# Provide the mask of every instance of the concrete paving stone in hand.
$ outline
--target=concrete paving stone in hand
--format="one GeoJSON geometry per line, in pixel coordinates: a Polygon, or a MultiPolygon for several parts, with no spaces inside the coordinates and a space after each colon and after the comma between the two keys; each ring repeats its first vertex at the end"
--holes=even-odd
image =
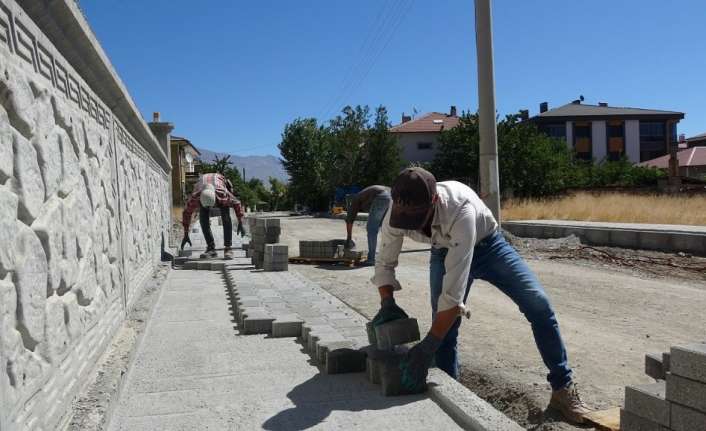
{"type": "Polygon", "coordinates": [[[420,336],[417,320],[413,318],[395,320],[375,327],[375,336],[378,348],[382,350],[388,350],[397,345],[418,341],[420,336]]]}
{"type": "Polygon", "coordinates": [[[381,371],[380,375],[382,390],[382,394],[385,396],[393,396],[417,394],[425,391],[426,389],[425,385],[421,385],[420,387],[413,390],[408,389],[402,385],[402,371],[400,368],[400,361],[407,355],[404,353],[396,353],[386,358],[377,360],[381,362],[381,371]]]}

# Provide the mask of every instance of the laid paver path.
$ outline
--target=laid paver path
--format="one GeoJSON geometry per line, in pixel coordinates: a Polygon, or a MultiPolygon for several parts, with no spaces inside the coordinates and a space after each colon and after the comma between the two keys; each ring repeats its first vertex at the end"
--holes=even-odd
{"type": "MultiPolygon", "coordinates": [[[[264,335],[240,335],[231,313],[226,284],[220,271],[192,270],[173,270],[166,281],[135,357],[110,425],[110,430],[223,430],[384,429],[388,430],[459,429],[458,425],[427,395],[384,397],[380,394],[380,387],[367,382],[363,373],[326,375],[316,367],[295,338],[274,338],[264,335]]],[[[216,236],[220,227],[213,226],[216,236]]],[[[243,271],[253,270],[244,266],[243,271]]]]}

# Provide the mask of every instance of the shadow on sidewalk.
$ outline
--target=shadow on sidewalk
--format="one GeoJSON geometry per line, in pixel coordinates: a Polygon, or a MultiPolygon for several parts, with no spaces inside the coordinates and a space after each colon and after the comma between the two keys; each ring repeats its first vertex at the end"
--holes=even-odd
{"type": "Polygon", "coordinates": [[[356,412],[368,410],[383,410],[418,401],[425,398],[426,394],[392,397],[385,397],[380,394],[378,387],[366,382],[360,373],[331,375],[320,373],[293,388],[286,396],[295,404],[295,407],[284,410],[265,421],[262,425],[263,429],[273,431],[303,430],[318,425],[327,419],[333,411],[345,411],[356,412]],[[356,394],[354,389],[349,391],[345,389],[348,384],[359,386],[363,384],[370,387],[356,394]]]}

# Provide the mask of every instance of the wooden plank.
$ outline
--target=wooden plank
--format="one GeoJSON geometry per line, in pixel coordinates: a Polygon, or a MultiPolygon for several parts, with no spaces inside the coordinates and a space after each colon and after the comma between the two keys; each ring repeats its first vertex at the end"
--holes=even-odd
{"type": "Polygon", "coordinates": [[[586,421],[597,429],[603,431],[620,431],[620,408],[618,407],[592,412],[585,416],[586,421]]]}
{"type": "Polygon", "coordinates": [[[340,263],[349,265],[353,265],[361,261],[359,260],[348,259],[340,258],[324,258],[302,257],[292,257],[288,259],[290,263],[303,263],[307,264],[328,263],[335,264],[340,263]]]}

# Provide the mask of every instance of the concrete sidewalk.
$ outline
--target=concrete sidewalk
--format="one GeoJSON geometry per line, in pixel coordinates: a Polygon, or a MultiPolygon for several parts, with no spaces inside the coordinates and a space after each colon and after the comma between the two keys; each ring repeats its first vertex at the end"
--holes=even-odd
{"type": "MultiPolygon", "coordinates": [[[[110,430],[196,430],[264,429],[273,430],[327,429],[387,429],[391,430],[430,429],[459,429],[458,425],[427,395],[383,398],[378,387],[367,382],[363,373],[325,375],[312,363],[295,338],[274,338],[264,335],[240,335],[234,326],[229,308],[228,295],[222,274],[216,271],[176,270],[170,274],[156,305],[112,419],[110,430]]],[[[250,267],[244,266],[242,271],[251,271],[250,267]]]]}

